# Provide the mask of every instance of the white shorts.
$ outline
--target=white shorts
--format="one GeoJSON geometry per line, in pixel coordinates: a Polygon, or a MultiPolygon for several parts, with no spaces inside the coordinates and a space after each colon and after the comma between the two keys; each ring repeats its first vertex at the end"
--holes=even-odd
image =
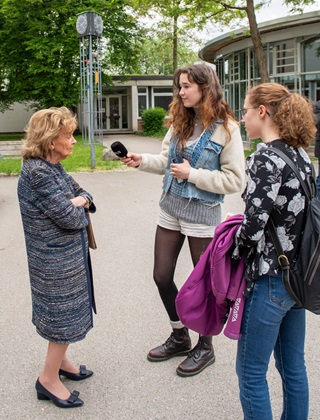
{"type": "Polygon", "coordinates": [[[161,227],[171,230],[180,231],[183,235],[193,237],[201,238],[201,237],[205,238],[209,237],[212,238],[214,234],[215,227],[202,224],[198,224],[190,223],[184,221],[180,219],[177,219],[160,209],[160,214],[159,212],[157,224],[161,227]]]}

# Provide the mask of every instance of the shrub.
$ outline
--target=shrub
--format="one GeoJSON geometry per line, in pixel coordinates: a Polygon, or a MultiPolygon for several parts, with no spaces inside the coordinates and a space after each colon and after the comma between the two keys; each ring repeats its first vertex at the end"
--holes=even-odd
{"type": "Polygon", "coordinates": [[[143,135],[146,135],[155,136],[164,132],[164,119],[166,115],[166,111],[162,108],[160,107],[156,107],[154,108],[145,109],[142,113],[141,118],[142,116],[143,126],[143,135]]]}

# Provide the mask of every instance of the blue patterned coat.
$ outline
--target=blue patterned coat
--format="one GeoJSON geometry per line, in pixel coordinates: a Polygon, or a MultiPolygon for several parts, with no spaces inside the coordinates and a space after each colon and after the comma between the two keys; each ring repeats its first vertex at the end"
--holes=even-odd
{"type": "Polygon", "coordinates": [[[86,229],[88,222],[84,208],[75,206],[71,203],[70,199],[83,194],[90,195],[79,186],[71,176],[66,173],[61,164],[51,164],[41,159],[31,158],[24,162],[18,183],[18,196],[25,237],[32,296],[32,321],[36,327],[38,333],[47,340],[57,343],[70,343],[82,340],[93,326],[92,315],[92,309],[94,303],[90,261],[86,229]]]}

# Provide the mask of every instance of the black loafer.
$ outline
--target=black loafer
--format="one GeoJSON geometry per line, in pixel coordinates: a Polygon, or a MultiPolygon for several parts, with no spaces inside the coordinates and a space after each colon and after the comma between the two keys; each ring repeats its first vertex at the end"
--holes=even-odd
{"type": "Polygon", "coordinates": [[[64,376],[69,379],[71,380],[78,381],[86,379],[93,375],[93,371],[87,370],[85,365],[80,365],[80,369],[79,367],[80,372],[75,374],[61,369],[59,371],[59,375],[64,376]]]}
{"type": "Polygon", "coordinates": [[[58,398],[52,394],[40,383],[39,378],[36,382],[35,388],[37,392],[37,396],[38,400],[51,400],[57,407],[62,408],[73,408],[82,406],[84,403],[82,400],[78,398],[79,394],[78,390],[72,392],[67,400],[62,400],[58,398]]]}

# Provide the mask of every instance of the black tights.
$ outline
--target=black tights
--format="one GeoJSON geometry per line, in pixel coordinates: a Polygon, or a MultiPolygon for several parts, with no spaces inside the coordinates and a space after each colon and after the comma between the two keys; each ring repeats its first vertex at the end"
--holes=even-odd
{"type": "MultiPolygon", "coordinates": [[[[178,291],[174,281],[174,274],[177,260],[186,236],[179,231],[170,230],[157,226],[155,241],[154,260],[154,280],[158,288],[160,296],[171,321],[180,321],[176,310],[175,301],[178,291]]],[[[188,237],[189,247],[193,264],[195,267],[201,256],[205,251],[212,239],[211,237],[204,238],[188,237]]]]}

